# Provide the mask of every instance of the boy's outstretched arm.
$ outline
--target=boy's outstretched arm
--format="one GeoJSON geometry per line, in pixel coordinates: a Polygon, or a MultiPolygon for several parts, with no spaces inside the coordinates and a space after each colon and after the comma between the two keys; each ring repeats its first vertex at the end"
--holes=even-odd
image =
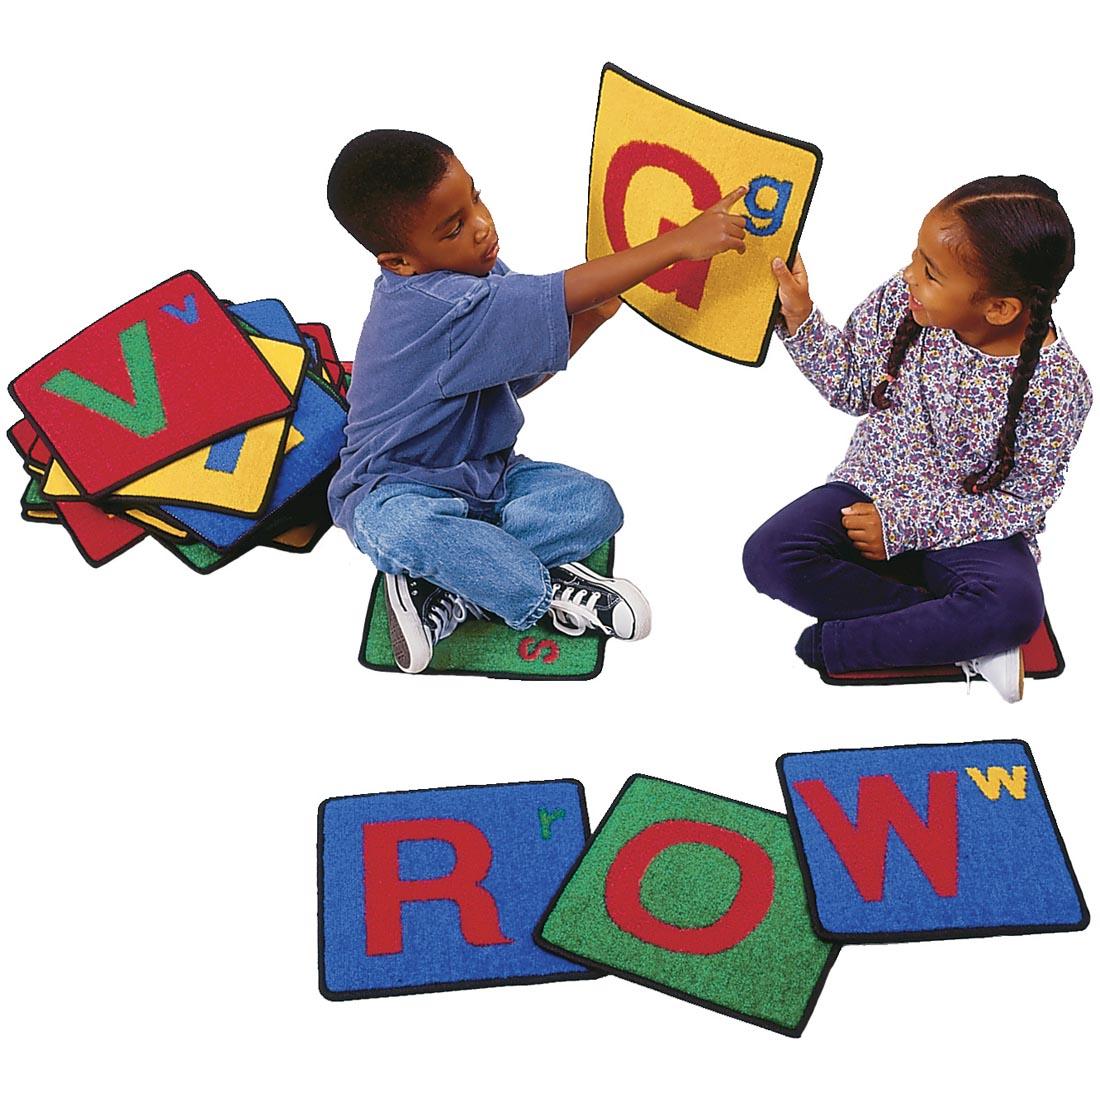
{"type": "MultiPolygon", "coordinates": [[[[616,313],[621,305],[620,298],[613,298],[591,309],[578,314],[571,319],[569,357],[571,358],[595,331],[606,321],[616,313]]],[[[555,375],[546,373],[536,383],[525,389],[516,396],[525,396],[549,381],[555,375]]]]}
{"type": "Polygon", "coordinates": [[[572,316],[569,353],[571,358],[595,331],[615,314],[621,305],[621,300],[617,296],[593,308],[572,316]]]}
{"type": "Polygon", "coordinates": [[[743,254],[745,250],[745,218],[728,213],[729,207],[748,192],[742,185],[684,226],[668,232],[635,247],[593,260],[564,272],[565,311],[571,315],[580,313],[615,297],[677,261],[706,259],[731,249],[743,254]]]}

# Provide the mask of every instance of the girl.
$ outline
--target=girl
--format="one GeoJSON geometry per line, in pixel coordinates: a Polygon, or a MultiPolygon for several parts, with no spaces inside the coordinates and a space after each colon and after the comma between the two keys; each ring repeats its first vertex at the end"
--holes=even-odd
{"type": "Polygon", "coordinates": [[[856,308],[843,332],[828,325],[813,306],[800,256],[790,271],[779,258],[774,263],[785,330],[779,333],[797,365],[833,407],[862,417],[844,459],[826,483],[781,510],[752,535],[744,550],[745,573],[757,589],[819,619],[799,637],[795,651],[809,666],[830,672],[953,663],[987,678],[1010,703],[1022,696],[1022,646],[1043,621],[1044,602],[1037,571],[1037,534],[1063,485],[1066,468],[1091,403],[1090,383],[1063,336],[1051,326],[1051,306],[1074,263],[1074,233],[1055,191],[1033,177],[1021,176],[978,179],[947,195],[924,219],[910,264],[856,308]],[[876,563],[888,560],[911,584],[887,577],[876,563]]]}

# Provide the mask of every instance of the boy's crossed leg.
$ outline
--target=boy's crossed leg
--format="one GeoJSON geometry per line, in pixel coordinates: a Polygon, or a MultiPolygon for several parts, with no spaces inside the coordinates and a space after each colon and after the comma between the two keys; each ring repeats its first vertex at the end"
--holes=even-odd
{"type": "Polygon", "coordinates": [[[484,513],[473,514],[467,501],[440,489],[408,483],[386,483],[370,493],[354,514],[357,542],[386,576],[386,590],[391,639],[398,664],[404,671],[421,671],[430,661],[434,644],[453,631],[470,614],[494,613],[515,630],[527,629],[549,612],[560,631],[577,634],[593,628],[623,638],[642,638],[649,632],[650,612],[644,597],[630,582],[593,574],[578,563],[616,532],[622,521],[622,512],[608,484],[565,466],[519,458],[506,473],[504,499],[484,513]]]}

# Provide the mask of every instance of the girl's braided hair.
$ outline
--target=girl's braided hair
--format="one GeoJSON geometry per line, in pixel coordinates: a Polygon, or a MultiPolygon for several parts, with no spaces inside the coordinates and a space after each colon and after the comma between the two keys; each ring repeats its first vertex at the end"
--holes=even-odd
{"type": "MultiPolygon", "coordinates": [[[[1015,460],[1017,421],[1051,321],[1052,304],[1074,264],[1074,232],[1055,190],[1031,176],[993,176],[970,182],[948,195],[935,209],[956,217],[964,233],[958,249],[962,262],[980,281],[985,295],[1019,298],[1030,317],[1009,388],[1006,416],[997,438],[997,453],[993,462],[962,480],[966,493],[986,492],[999,486],[1010,474],[1015,460]]],[[[897,380],[905,354],[921,328],[908,310],[894,335],[884,372],[885,376],[872,393],[872,403],[879,409],[892,406],[886,392],[890,383],[897,380]]]]}

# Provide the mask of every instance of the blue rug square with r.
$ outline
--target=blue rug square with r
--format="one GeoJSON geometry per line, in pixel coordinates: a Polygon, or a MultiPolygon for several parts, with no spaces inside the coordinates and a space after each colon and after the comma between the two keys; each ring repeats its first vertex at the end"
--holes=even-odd
{"type": "Polygon", "coordinates": [[[589,838],[582,785],[572,779],[340,797],[324,801],[319,812],[321,991],[332,999],[392,993],[594,976],[591,971],[547,952],[533,943],[532,931],[589,838]]]}

